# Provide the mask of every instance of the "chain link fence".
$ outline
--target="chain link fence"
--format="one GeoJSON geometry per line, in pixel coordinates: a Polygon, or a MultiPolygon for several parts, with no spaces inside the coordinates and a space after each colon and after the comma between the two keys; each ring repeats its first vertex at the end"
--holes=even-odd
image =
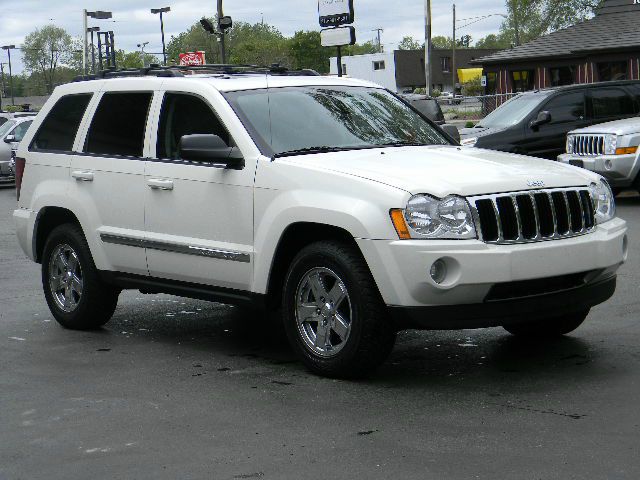
{"type": "Polygon", "coordinates": [[[452,114],[467,118],[475,118],[479,119],[484,117],[509,100],[517,95],[517,93],[511,93],[507,94],[503,94],[479,96],[470,96],[442,97],[438,97],[437,100],[445,114],[452,114]]]}

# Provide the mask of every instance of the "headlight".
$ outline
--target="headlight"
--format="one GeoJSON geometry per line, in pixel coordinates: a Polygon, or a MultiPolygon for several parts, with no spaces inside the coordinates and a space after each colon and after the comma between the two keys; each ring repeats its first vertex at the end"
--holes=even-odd
{"type": "Polygon", "coordinates": [[[574,137],[572,136],[567,136],[566,145],[566,153],[568,154],[572,154],[575,152],[573,151],[574,137]]]}
{"type": "Polygon", "coordinates": [[[468,202],[463,197],[449,196],[441,200],[427,195],[416,195],[410,199],[405,210],[404,215],[411,238],[426,239],[470,239],[477,238],[474,222],[468,202]]]}
{"type": "Polygon", "coordinates": [[[614,155],[616,154],[617,144],[617,135],[613,134],[607,134],[609,135],[605,135],[605,149],[604,154],[609,155],[614,155]]]}
{"type": "Polygon", "coordinates": [[[478,140],[478,137],[471,137],[460,140],[460,144],[463,146],[468,146],[472,147],[475,146],[478,140]]]}
{"type": "Polygon", "coordinates": [[[602,224],[614,218],[616,211],[615,200],[614,195],[608,183],[603,178],[597,183],[592,183],[590,189],[594,205],[596,224],[602,224]]]}

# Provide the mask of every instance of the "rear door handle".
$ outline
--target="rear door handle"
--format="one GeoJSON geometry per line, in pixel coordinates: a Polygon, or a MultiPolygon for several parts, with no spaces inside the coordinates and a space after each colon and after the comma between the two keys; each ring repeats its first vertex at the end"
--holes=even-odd
{"type": "Polygon", "coordinates": [[[89,171],[73,171],[71,175],[72,175],[72,177],[78,181],[88,182],[92,182],[94,179],[94,173],[89,171]]]}
{"type": "Polygon", "coordinates": [[[152,179],[147,179],[147,183],[150,188],[156,190],[161,190],[170,191],[174,189],[174,183],[172,180],[152,179]]]}

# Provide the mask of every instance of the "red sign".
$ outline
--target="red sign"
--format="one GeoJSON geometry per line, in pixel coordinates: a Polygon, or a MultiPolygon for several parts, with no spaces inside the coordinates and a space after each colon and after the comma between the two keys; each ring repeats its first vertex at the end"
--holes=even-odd
{"type": "Polygon", "coordinates": [[[196,52],[191,52],[183,53],[179,54],[179,64],[182,66],[193,66],[204,65],[206,64],[205,55],[205,51],[198,51],[196,52]]]}

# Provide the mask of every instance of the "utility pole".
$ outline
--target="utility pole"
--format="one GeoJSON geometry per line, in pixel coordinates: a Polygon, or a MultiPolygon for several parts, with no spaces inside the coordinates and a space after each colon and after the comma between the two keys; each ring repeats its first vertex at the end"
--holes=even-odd
{"type": "Polygon", "coordinates": [[[381,28],[377,28],[371,31],[376,32],[377,32],[377,37],[378,53],[382,53],[383,51],[382,45],[381,42],[381,33],[385,32],[383,31],[385,30],[381,28]]]}
{"type": "Polygon", "coordinates": [[[425,78],[426,84],[425,93],[430,97],[432,93],[431,68],[432,37],[431,12],[431,0],[425,0],[425,78]]]}
{"type": "Polygon", "coordinates": [[[221,20],[224,16],[223,9],[223,0],[217,0],[217,5],[218,25],[220,33],[219,37],[220,41],[221,63],[226,64],[225,36],[225,32],[221,25],[221,20]]]}
{"type": "Polygon", "coordinates": [[[453,32],[452,43],[453,41],[452,50],[452,92],[453,96],[452,103],[455,99],[456,89],[456,79],[457,75],[456,66],[456,7],[454,2],[453,7],[453,32]]]}
{"type": "Polygon", "coordinates": [[[0,75],[1,81],[0,102],[0,111],[2,111],[2,100],[6,95],[5,86],[4,67],[4,63],[0,62],[0,75]]]}
{"type": "Polygon", "coordinates": [[[17,47],[14,45],[7,45],[0,47],[4,50],[6,50],[8,55],[9,75],[10,89],[11,93],[12,105],[16,106],[15,105],[14,91],[13,87],[12,70],[11,53],[11,49],[15,49],[17,47]]]}

